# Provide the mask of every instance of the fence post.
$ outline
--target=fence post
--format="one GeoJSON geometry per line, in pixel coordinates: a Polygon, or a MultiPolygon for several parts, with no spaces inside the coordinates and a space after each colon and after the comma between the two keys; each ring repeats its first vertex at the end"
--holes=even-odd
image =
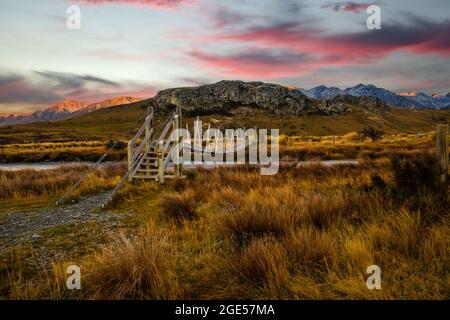
{"type": "Polygon", "coordinates": [[[448,135],[449,125],[438,125],[436,132],[436,153],[439,164],[441,171],[441,181],[445,181],[447,177],[448,166],[449,162],[448,145],[448,135]]]}
{"type": "Polygon", "coordinates": [[[160,184],[163,184],[164,182],[164,167],[163,169],[164,163],[164,156],[163,154],[164,142],[162,139],[158,144],[157,154],[158,162],[158,180],[160,184]]]}

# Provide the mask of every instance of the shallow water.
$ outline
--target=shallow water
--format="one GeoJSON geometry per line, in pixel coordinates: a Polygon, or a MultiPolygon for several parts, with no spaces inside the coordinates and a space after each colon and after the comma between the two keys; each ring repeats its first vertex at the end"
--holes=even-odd
{"type": "MultiPolygon", "coordinates": [[[[0,163],[0,170],[11,171],[18,171],[26,169],[31,169],[39,171],[55,169],[60,167],[78,165],[94,165],[94,162],[28,162],[30,163],[22,162],[15,163],[0,163]]],[[[108,165],[114,162],[106,162],[99,165],[101,166],[108,165]]]]}
{"type": "MultiPolygon", "coordinates": [[[[15,163],[0,163],[0,170],[11,171],[17,171],[27,169],[31,169],[39,171],[44,170],[49,170],[57,168],[66,166],[81,165],[94,165],[94,162],[31,162],[27,163],[23,162],[19,162],[15,163]]],[[[346,165],[357,165],[359,160],[349,159],[347,160],[334,160],[312,161],[281,161],[280,164],[287,164],[299,166],[304,166],[316,164],[320,164],[325,166],[346,165]]],[[[199,166],[207,168],[211,168],[221,166],[232,166],[235,164],[225,164],[219,165],[211,163],[205,163],[200,165],[186,164],[185,165],[186,168],[190,168],[199,166]]],[[[109,164],[113,164],[116,162],[105,162],[100,164],[100,166],[104,166],[109,164]]]]}

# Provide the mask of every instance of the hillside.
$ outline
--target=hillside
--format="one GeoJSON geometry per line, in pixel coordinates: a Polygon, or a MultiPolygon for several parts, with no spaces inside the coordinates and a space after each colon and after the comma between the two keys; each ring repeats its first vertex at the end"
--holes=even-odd
{"type": "Polygon", "coordinates": [[[154,106],[157,117],[162,117],[176,105],[181,105],[184,111],[183,120],[191,124],[198,114],[205,123],[211,122],[213,127],[219,123],[221,128],[249,127],[270,128],[279,128],[282,133],[300,135],[320,135],[343,134],[353,131],[358,131],[367,126],[377,127],[388,133],[406,132],[411,133],[431,131],[437,123],[450,123],[450,110],[408,109],[401,109],[389,107],[374,97],[360,97],[338,96],[328,100],[317,100],[308,98],[294,89],[271,84],[255,83],[245,83],[238,81],[221,82],[216,84],[198,87],[169,89],[160,92],[153,98],[129,104],[102,109],[69,119],[48,123],[38,123],[5,127],[0,128],[0,144],[42,141],[96,140],[121,139],[123,134],[128,128],[133,127],[128,137],[140,127],[142,120],[137,122],[145,113],[149,106],[154,106]]]}

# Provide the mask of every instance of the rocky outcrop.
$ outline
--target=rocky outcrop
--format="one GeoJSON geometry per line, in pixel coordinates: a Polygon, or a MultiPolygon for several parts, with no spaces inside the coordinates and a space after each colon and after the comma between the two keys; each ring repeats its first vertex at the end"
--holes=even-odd
{"type": "Polygon", "coordinates": [[[386,104],[378,98],[371,96],[360,97],[345,95],[340,95],[324,100],[318,100],[310,99],[297,89],[274,84],[259,82],[227,81],[221,81],[214,84],[195,87],[174,88],[161,91],[154,97],[153,101],[156,107],[167,109],[180,105],[184,111],[196,113],[217,113],[228,112],[234,109],[251,107],[265,110],[280,115],[290,115],[319,114],[329,116],[343,115],[352,111],[351,105],[360,106],[372,111],[378,112],[387,108],[386,104]]]}
{"type": "Polygon", "coordinates": [[[359,97],[347,95],[339,95],[328,101],[329,101],[333,104],[347,104],[359,106],[374,112],[380,112],[385,111],[388,107],[383,101],[376,97],[372,96],[363,96],[359,97]]]}
{"type": "Polygon", "coordinates": [[[311,107],[310,102],[307,97],[295,89],[288,88],[280,85],[257,82],[229,81],[221,81],[214,84],[195,87],[190,87],[169,89],[161,91],[155,96],[154,101],[157,107],[166,108],[174,106],[181,106],[183,110],[199,112],[219,112],[241,107],[254,107],[270,111],[276,114],[291,115],[299,115],[307,111],[311,107]]]}
{"type": "Polygon", "coordinates": [[[351,108],[341,102],[336,102],[329,100],[322,100],[317,107],[318,113],[321,114],[329,116],[334,116],[346,114],[350,112],[351,112],[351,108]]]}

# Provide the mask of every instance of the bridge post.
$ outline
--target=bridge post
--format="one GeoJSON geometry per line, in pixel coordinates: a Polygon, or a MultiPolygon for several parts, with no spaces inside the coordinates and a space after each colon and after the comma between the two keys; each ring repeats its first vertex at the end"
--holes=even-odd
{"type": "MultiPolygon", "coordinates": [[[[184,153],[183,136],[179,134],[178,137],[178,143],[181,147],[181,152],[180,157],[181,155],[180,163],[178,166],[178,175],[181,176],[183,175],[182,170],[183,172],[183,163],[184,153]]],[[[181,129],[182,127],[182,110],[180,106],[178,108],[178,129],[181,129]]]]}
{"type": "Polygon", "coordinates": [[[132,180],[132,174],[131,169],[132,171],[132,167],[133,145],[133,140],[131,140],[128,142],[127,149],[127,158],[128,170],[129,174],[128,177],[128,181],[131,182],[132,180]]]}
{"type": "MultiPolygon", "coordinates": [[[[180,145],[180,136],[179,131],[178,131],[180,126],[179,122],[180,118],[179,119],[179,114],[177,114],[174,117],[173,124],[173,128],[174,132],[176,132],[175,140],[177,143],[179,147],[180,145]]],[[[180,177],[180,163],[179,165],[180,157],[180,153],[178,149],[178,154],[176,159],[171,159],[177,162],[174,167],[174,173],[175,177],[180,177]]]]}
{"type": "Polygon", "coordinates": [[[164,145],[164,141],[162,140],[160,141],[159,141],[157,149],[158,167],[158,180],[160,184],[163,184],[164,182],[164,157],[163,153],[164,145]]]}
{"type": "Polygon", "coordinates": [[[148,152],[150,144],[151,144],[151,137],[150,137],[152,133],[151,128],[152,130],[153,116],[153,109],[152,107],[148,109],[148,115],[145,119],[145,130],[146,144],[146,148],[147,152],[148,152]]]}

